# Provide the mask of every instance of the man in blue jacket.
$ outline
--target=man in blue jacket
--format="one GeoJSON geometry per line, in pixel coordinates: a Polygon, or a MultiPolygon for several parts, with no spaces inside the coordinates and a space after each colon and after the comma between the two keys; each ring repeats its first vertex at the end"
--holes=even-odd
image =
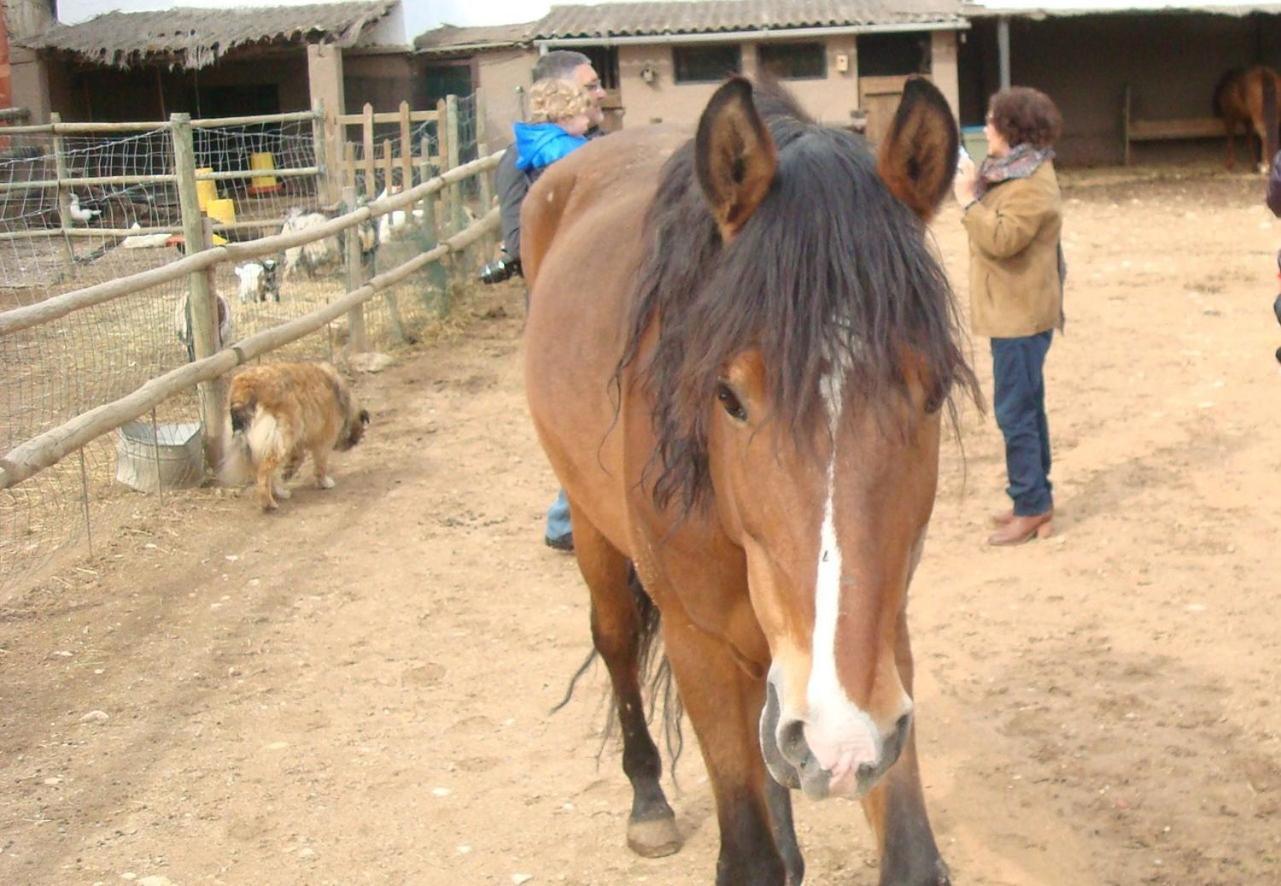
{"type": "MultiPolygon", "coordinates": [[[[496,183],[500,204],[500,220],[506,261],[520,263],[520,207],[534,179],[541,170],[518,168],[518,149],[514,146],[505,153],[496,170],[496,183]]],[[[549,80],[569,80],[577,83],[586,91],[588,99],[587,115],[589,127],[586,139],[602,134],[598,128],[604,119],[600,104],[605,95],[599,76],[586,55],[572,51],[558,50],[546,53],[539,60],[531,73],[534,84],[549,80]]],[[[554,549],[567,552],[573,551],[572,527],[568,502],[562,489],[548,511],[544,543],[554,549]]]]}

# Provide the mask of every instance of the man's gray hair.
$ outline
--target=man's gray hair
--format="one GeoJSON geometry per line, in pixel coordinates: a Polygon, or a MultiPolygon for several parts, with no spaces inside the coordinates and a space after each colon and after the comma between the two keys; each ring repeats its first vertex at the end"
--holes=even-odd
{"type": "Polygon", "coordinates": [[[566,50],[554,50],[542,55],[532,70],[532,80],[536,83],[543,80],[554,79],[571,79],[576,68],[585,64],[591,65],[591,61],[587,56],[579,52],[566,50]]]}

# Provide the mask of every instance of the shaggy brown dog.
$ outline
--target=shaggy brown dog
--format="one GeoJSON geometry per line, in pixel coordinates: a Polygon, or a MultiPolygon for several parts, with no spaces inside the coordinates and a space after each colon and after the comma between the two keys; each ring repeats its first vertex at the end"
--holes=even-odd
{"type": "Polygon", "coordinates": [[[316,485],[322,489],[333,488],[334,482],[327,472],[328,453],[332,450],[346,451],[359,442],[370,420],[368,411],[361,409],[338,372],[328,363],[283,363],[251,367],[236,375],[230,386],[229,411],[233,434],[232,447],[222,473],[224,482],[247,482],[256,475],[257,498],[264,511],[277,508],[277,499],[290,497],[283,483],[295,473],[308,452],[312,456],[316,485]]]}

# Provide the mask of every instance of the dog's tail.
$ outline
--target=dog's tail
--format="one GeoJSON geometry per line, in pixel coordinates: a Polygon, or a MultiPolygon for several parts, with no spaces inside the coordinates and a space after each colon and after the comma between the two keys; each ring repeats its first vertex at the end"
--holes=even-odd
{"type": "Polygon", "coordinates": [[[278,424],[274,416],[258,408],[249,417],[233,409],[231,415],[232,432],[229,445],[218,470],[219,483],[226,486],[244,486],[254,481],[257,466],[267,454],[274,452],[283,457],[283,441],[278,424]]]}

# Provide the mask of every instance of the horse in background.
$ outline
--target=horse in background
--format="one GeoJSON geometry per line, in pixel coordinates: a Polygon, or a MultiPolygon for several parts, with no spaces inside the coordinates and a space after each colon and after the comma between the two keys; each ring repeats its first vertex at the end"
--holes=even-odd
{"type": "Polygon", "coordinates": [[[675,853],[682,839],[661,786],[661,760],[650,733],[640,692],[645,651],[657,630],[708,770],[721,834],[716,883],[727,886],[799,885],[805,870],[793,824],[790,790],[860,799],[880,845],[882,885],[936,886],[950,882],[927,817],[916,753],[907,589],[922,553],[936,490],[942,417],[957,389],[977,396],[977,383],[964,357],[952,291],[926,236],[926,223],[952,186],[960,134],[944,96],[927,79],[911,78],[876,159],[859,135],[811,121],[783,90],[733,78],[714,92],[692,138],[675,127],[630,128],[596,140],[549,168],[529,192],[522,209],[522,255],[531,289],[525,335],[527,399],[540,440],[571,504],[577,564],[589,590],[592,640],[609,673],[623,739],[623,768],[634,789],[627,844],[644,857],[675,853]]]}
{"type": "Polygon", "coordinates": [[[1281,74],[1270,67],[1259,65],[1244,69],[1231,70],[1224,74],[1215,89],[1213,100],[1214,113],[1224,121],[1227,138],[1227,169],[1234,170],[1236,161],[1234,135],[1240,127],[1245,126],[1247,146],[1252,149],[1256,137],[1260,146],[1256,169],[1266,173],[1268,166],[1278,149],[1278,96],[1281,92],[1281,74]]]}

